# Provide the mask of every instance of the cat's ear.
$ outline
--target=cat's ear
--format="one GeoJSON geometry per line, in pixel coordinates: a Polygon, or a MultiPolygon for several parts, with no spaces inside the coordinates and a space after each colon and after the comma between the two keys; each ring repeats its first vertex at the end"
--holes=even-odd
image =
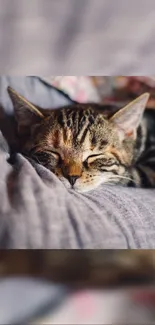
{"type": "Polygon", "coordinates": [[[149,98],[149,93],[144,93],[144,94],[140,96],[121,109],[110,118],[110,122],[112,122],[117,128],[120,133],[121,137],[124,138],[128,136],[132,136],[135,137],[136,135],[137,128],[138,128],[142,120],[144,111],[146,107],[147,102],[149,98]]]}
{"type": "Polygon", "coordinates": [[[44,117],[44,116],[40,110],[22,96],[18,94],[15,90],[10,87],[7,88],[8,92],[8,93],[13,104],[14,109],[15,117],[18,127],[18,131],[21,131],[23,133],[26,129],[31,127],[31,126],[39,123],[44,117]]]}

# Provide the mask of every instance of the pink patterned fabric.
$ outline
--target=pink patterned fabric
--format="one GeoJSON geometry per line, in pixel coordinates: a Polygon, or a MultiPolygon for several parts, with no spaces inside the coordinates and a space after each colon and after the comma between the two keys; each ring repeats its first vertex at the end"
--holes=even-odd
{"type": "Polygon", "coordinates": [[[46,317],[41,320],[37,320],[36,324],[64,324],[82,324],[80,325],[89,324],[111,324],[115,325],[119,324],[121,325],[128,324],[128,320],[130,319],[130,325],[154,324],[155,316],[154,310],[155,304],[155,295],[153,289],[153,293],[149,287],[144,289],[124,290],[83,290],[75,293],[66,299],[58,309],[46,318],[46,317]]]}
{"type": "Polygon", "coordinates": [[[52,83],[52,85],[62,90],[70,96],[70,98],[78,102],[83,103],[90,101],[95,102],[99,102],[100,98],[96,89],[90,77],[84,76],[58,76],[54,77],[51,77],[47,79],[52,83]]]}
{"type": "Polygon", "coordinates": [[[99,76],[94,77],[86,76],[56,76],[54,77],[45,78],[49,83],[65,92],[67,94],[74,100],[81,103],[90,102],[100,102],[98,103],[107,102],[118,102],[124,104],[132,100],[140,95],[145,92],[150,92],[150,98],[148,102],[147,107],[155,109],[155,76],[149,77],[144,76],[138,77],[128,76],[119,76],[115,77],[99,76]]]}

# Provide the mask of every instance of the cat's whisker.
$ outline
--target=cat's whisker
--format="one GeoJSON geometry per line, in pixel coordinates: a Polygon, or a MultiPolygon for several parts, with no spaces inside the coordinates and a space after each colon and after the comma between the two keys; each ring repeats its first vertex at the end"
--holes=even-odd
{"type": "Polygon", "coordinates": [[[124,179],[129,180],[135,183],[133,179],[129,177],[117,175],[115,175],[110,178],[112,179],[124,179]]]}
{"type": "Polygon", "coordinates": [[[113,175],[112,178],[119,178],[133,180],[129,177],[119,175],[113,175]]]}

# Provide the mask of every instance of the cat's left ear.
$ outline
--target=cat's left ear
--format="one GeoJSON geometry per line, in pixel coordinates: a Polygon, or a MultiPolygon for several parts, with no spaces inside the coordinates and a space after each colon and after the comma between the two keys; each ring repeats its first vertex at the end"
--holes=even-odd
{"type": "Polygon", "coordinates": [[[8,87],[8,93],[13,104],[15,115],[16,123],[17,121],[18,131],[20,133],[24,133],[30,129],[32,125],[34,125],[40,122],[44,116],[40,110],[27,100],[21,95],[16,92],[15,90],[10,87],[8,87]]]}
{"type": "Polygon", "coordinates": [[[144,93],[144,94],[140,96],[113,115],[110,119],[110,123],[111,121],[117,128],[120,134],[122,139],[128,136],[132,136],[135,137],[136,135],[137,128],[138,128],[142,120],[143,114],[150,95],[148,94],[150,93],[144,93]]]}

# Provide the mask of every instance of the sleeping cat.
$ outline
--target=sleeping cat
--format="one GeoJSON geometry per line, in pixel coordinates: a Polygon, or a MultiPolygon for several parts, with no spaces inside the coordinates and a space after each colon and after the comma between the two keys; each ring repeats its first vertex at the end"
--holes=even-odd
{"type": "Polygon", "coordinates": [[[115,184],[140,187],[155,187],[155,151],[151,143],[151,153],[148,144],[148,131],[146,122],[144,117],[144,112],[149,96],[148,92],[142,95],[132,102],[123,108],[119,109],[115,107],[102,106],[98,104],[77,104],[55,110],[45,110],[35,106],[16,92],[10,87],[7,88],[14,107],[19,141],[19,151],[27,157],[35,160],[53,172],[64,184],[68,188],[72,188],[79,192],[83,192],[91,190],[102,184],[115,184]],[[145,150],[147,145],[149,152],[145,150]]]}

